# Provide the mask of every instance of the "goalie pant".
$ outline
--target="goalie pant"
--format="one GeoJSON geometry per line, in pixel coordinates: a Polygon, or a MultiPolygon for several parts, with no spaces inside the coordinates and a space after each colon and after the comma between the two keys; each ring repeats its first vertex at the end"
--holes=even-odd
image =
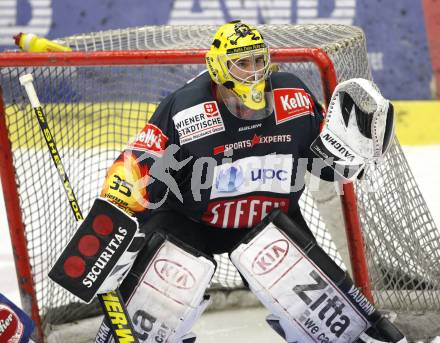
{"type": "Polygon", "coordinates": [[[404,336],[388,321],[382,316],[354,285],[347,273],[337,266],[333,261],[317,244],[313,236],[303,230],[279,210],[275,210],[258,225],[231,253],[231,260],[249,284],[250,289],[272,314],[268,319],[269,324],[288,342],[330,342],[349,343],[356,342],[359,336],[367,330],[360,342],[371,342],[367,339],[377,338],[376,342],[406,342],[404,336]]]}
{"type": "MultiPolygon", "coordinates": [[[[190,331],[194,323],[201,315],[210,302],[204,294],[215,271],[215,261],[173,237],[160,233],[154,232],[138,257],[132,269],[122,284],[120,289],[124,300],[126,300],[127,310],[132,321],[136,336],[139,342],[153,342],[190,343],[195,341],[195,335],[190,331]]],[[[94,341],[100,343],[113,341],[107,325],[103,322],[94,341]]],[[[117,325],[120,320],[122,325],[125,318],[119,313],[115,312],[111,322],[117,325]]],[[[112,298],[109,302],[106,306],[111,306],[112,298]]]]}

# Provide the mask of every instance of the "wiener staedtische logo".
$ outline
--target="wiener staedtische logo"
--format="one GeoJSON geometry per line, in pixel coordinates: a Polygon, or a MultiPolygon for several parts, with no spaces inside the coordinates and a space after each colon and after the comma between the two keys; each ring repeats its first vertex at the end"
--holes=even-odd
{"type": "Polygon", "coordinates": [[[223,121],[218,109],[217,103],[214,100],[196,105],[178,112],[173,118],[174,124],[179,136],[179,140],[181,145],[189,143],[225,130],[223,121]]]}

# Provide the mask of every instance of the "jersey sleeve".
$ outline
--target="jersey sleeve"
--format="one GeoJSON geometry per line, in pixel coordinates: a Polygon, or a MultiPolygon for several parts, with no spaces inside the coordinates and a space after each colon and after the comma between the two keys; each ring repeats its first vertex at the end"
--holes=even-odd
{"type": "Polygon", "coordinates": [[[335,181],[335,174],[334,170],[324,163],[324,161],[313,153],[310,148],[310,146],[320,133],[321,129],[325,116],[325,110],[305,84],[303,84],[303,87],[310,97],[312,103],[313,111],[313,115],[309,116],[310,120],[309,125],[309,132],[307,141],[303,147],[302,154],[302,158],[308,158],[307,166],[307,170],[314,175],[326,181],[335,181]]]}
{"type": "MultiPolygon", "coordinates": [[[[167,186],[161,177],[152,177],[154,165],[162,160],[167,148],[173,144],[179,145],[178,137],[172,119],[174,99],[172,93],[162,101],[156,109],[151,118],[143,128],[120,154],[108,170],[100,196],[107,199],[132,216],[140,218],[144,217],[146,211],[157,207],[167,192],[167,186]]],[[[171,178],[173,169],[170,164],[167,168],[163,168],[163,173],[168,173],[171,178]]]]}

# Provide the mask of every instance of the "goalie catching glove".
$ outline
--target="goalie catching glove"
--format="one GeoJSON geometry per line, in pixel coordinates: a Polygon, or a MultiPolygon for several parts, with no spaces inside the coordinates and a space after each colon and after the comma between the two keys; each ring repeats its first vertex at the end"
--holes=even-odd
{"type": "Polygon", "coordinates": [[[145,234],[140,232],[137,220],[129,216],[123,211],[106,200],[97,198],[94,203],[89,213],[67,245],[50,272],[48,277],[85,302],[90,302],[97,293],[106,293],[117,288],[130,270],[138,253],[145,241],[145,234]]]}
{"type": "Polygon", "coordinates": [[[355,78],[341,83],[336,87],[332,96],[322,132],[312,144],[310,148],[316,155],[320,157],[341,176],[349,180],[354,180],[368,163],[376,162],[386,153],[394,134],[394,112],[392,104],[382,96],[373,82],[365,79],[355,78]]]}

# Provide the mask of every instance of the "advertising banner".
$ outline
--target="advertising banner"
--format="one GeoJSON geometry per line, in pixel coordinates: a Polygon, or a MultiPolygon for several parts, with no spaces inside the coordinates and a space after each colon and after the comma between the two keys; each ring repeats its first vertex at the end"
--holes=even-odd
{"type": "MultiPolygon", "coordinates": [[[[123,1],[109,0],[91,1],[85,0],[65,1],[43,0],[0,0],[0,49],[11,48],[13,43],[12,36],[20,32],[30,32],[50,38],[66,37],[73,34],[135,26],[173,24],[199,25],[208,24],[221,24],[234,19],[240,19],[251,24],[270,23],[339,23],[360,26],[366,33],[369,59],[375,80],[386,97],[393,99],[431,99],[430,84],[432,80],[432,68],[428,37],[439,37],[435,32],[427,35],[422,1],[407,0],[393,1],[369,0],[186,0],[127,0],[123,1]]],[[[438,26],[430,25],[438,30],[438,26]]]]}

